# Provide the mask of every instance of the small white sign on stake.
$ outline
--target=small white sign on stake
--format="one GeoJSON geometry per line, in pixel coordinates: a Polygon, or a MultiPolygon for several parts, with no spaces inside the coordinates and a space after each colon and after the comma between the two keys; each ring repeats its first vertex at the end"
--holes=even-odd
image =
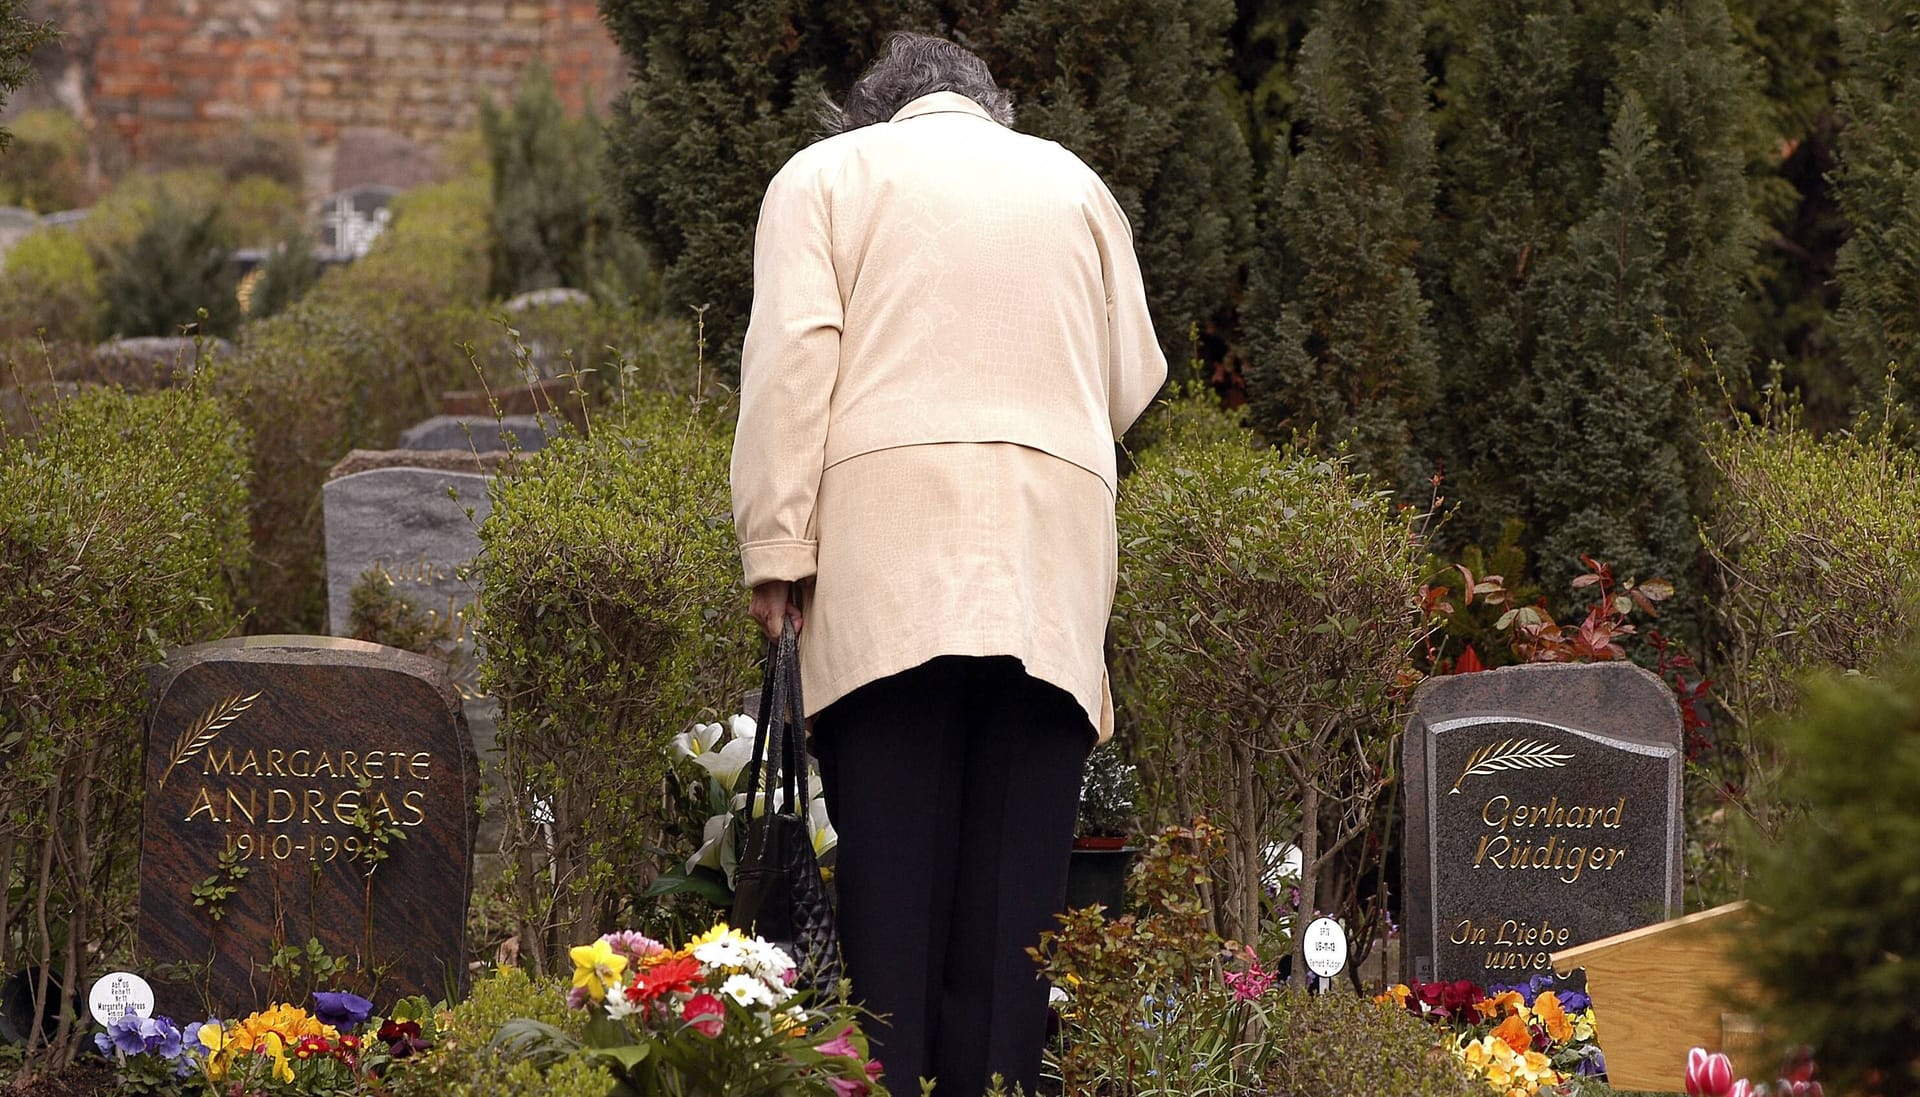
{"type": "Polygon", "coordinates": [[[103,1026],[110,1026],[124,1014],[131,1012],[143,1019],[151,1018],[154,1010],[154,997],[151,986],[139,975],[127,972],[113,972],[104,976],[93,985],[89,997],[89,1008],[94,1019],[103,1026]]]}
{"type": "Polygon", "coordinates": [[[1323,979],[1331,979],[1347,967],[1348,943],[1345,932],[1335,919],[1323,916],[1310,923],[1305,932],[1304,949],[1306,964],[1310,972],[1323,979]]]}

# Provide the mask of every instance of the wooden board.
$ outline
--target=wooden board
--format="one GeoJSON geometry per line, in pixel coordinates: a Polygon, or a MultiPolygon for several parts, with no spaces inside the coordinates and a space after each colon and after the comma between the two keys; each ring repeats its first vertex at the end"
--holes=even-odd
{"type": "Polygon", "coordinates": [[[1733,1059],[1735,1077],[1770,1078],[1778,1063],[1762,1063],[1761,1041],[1742,1008],[1758,996],[1731,956],[1731,937],[1747,924],[1746,903],[1731,904],[1557,952],[1552,955],[1553,968],[1563,976],[1583,966],[1596,1012],[1597,1039],[1604,1053],[1611,1087],[1626,1090],[1683,1091],[1688,1049],[1696,1047],[1725,1052],[1733,1059]]]}

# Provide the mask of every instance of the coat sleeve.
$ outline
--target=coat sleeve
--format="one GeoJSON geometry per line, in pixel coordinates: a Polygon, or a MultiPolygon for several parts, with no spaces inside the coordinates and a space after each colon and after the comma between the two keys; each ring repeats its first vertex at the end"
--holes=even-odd
{"type": "Polygon", "coordinates": [[[823,467],[830,399],[838,371],[843,309],[832,261],[826,197],[817,176],[795,158],[774,178],[763,201],[754,244],[754,297],[742,355],[739,411],[730,472],[734,517],[747,586],[771,580],[799,580],[815,574],[817,543],[811,524],[823,467]]]}
{"type": "Polygon", "coordinates": [[[1131,227],[1122,209],[1103,184],[1097,185],[1095,227],[1098,234],[1106,292],[1108,352],[1108,408],[1114,439],[1118,441],[1155,398],[1168,376],[1167,365],[1150,318],[1142,276],[1134,248],[1131,227]]]}

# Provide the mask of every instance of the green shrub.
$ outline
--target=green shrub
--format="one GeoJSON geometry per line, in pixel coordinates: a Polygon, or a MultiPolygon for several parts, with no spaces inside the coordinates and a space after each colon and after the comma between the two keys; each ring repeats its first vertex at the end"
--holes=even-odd
{"type": "Polygon", "coordinates": [[[1434,1027],[1402,1009],[1384,1008],[1367,999],[1338,993],[1310,996],[1291,992],[1274,1012],[1272,1026],[1273,1064],[1269,1074],[1271,1091],[1298,1097],[1486,1097],[1487,1083],[1468,1074],[1454,1056],[1435,1047],[1434,1027]]]}
{"type": "Polygon", "coordinates": [[[1419,552],[1412,516],[1343,465],[1298,448],[1272,450],[1230,435],[1191,442],[1176,437],[1141,455],[1118,500],[1120,575],[1115,607],[1116,684],[1129,712],[1135,757],[1143,766],[1148,818],[1204,814],[1227,831],[1228,856],[1214,866],[1222,935],[1251,940],[1263,920],[1263,860],[1268,844],[1299,829],[1304,859],[1300,910],[1316,910],[1316,887],[1326,861],[1368,826],[1389,758],[1399,679],[1424,629],[1417,608],[1419,552]]]}
{"type": "Polygon", "coordinates": [[[591,440],[565,435],[494,483],[491,519],[481,527],[479,632],[487,638],[481,683],[501,704],[500,741],[506,810],[507,873],[523,956],[540,972],[564,963],[566,947],[595,936],[619,917],[623,902],[645,889],[659,869],[691,852],[657,849],[668,741],[698,714],[724,715],[750,681],[749,661],[757,649],[745,611],[729,512],[727,466],[731,422],[722,410],[656,397],[634,400],[621,421],[597,423],[591,440]],[[535,813],[552,821],[537,829],[535,813]]]}
{"type": "Polygon", "coordinates": [[[86,184],[87,134],[77,119],[64,111],[43,109],[24,112],[11,123],[12,140],[0,158],[0,204],[19,205],[43,214],[86,206],[90,191],[86,184]]]}
{"type": "Polygon", "coordinates": [[[1777,844],[1752,829],[1745,830],[1754,929],[1742,938],[1748,967],[1763,992],[1769,1034],[1784,1042],[1811,1046],[1830,1091],[1904,1097],[1920,1094],[1920,1013],[1906,1004],[1920,968],[1920,736],[1920,655],[1912,653],[1886,663],[1871,677],[1827,673],[1810,681],[1801,711],[1776,729],[1787,764],[1786,790],[1805,807],[1781,828],[1777,844]]]}
{"type": "Polygon", "coordinates": [[[612,1087],[612,1076],[582,1054],[567,1057],[544,1072],[535,1064],[494,1048],[493,1039],[504,1023],[519,1018],[535,1019],[578,1038],[584,1028],[587,1012],[566,1008],[567,985],[559,978],[532,978],[519,968],[500,968],[474,983],[467,999],[439,1014],[436,1045],[420,1059],[393,1070],[390,1076],[395,1097],[601,1097],[612,1087]]]}
{"type": "Polygon", "coordinates": [[[1864,672],[1913,635],[1912,609],[1920,589],[1920,458],[1883,435],[1838,434],[1816,439],[1800,425],[1798,412],[1777,402],[1758,419],[1742,417],[1708,426],[1705,448],[1716,475],[1701,536],[1718,566],[1724,588],[1714,602],[1719,633],[1724,639],[1715,661],[1717,688],[1735,725],[1744,729],[1797,706],[1800,678],[1819,668],[1864,672]]]}
{"type": "Polygon", "coordinates": [[[617,213],[603,192],[603,128],[594,116],[567,118],[548,71],[537,66],[527,77],[513,103],[504,112],[489,101],[482,111],[482,126],[490,154],[493,195],[492,290],[497,297],[509,297],[525,291],[561,286],[591,291],[607,300],[621,300],[644,287],[646,262],[638,243],[617,224],[617,213]]]}
{"type": "Polygon", "coordinates": [[[103,285],[106,330],[121,337],[178,335],[187,328],[222,337],[232,335],[240,321],[236,273],[230,258],[230,238],[216,206],[184,207],[163,190],[154,204],[152,216],[129,245],[112,252],[103,285]]]}
{"type": "MultiPolygon", "coordinates": [[[[0,902],[0,971],[35,965],[58,976],[71,1001],[127,947],[138,858],[141,718],[146,703],[144,669],[171,646],[219,638],[236,624],[237,584],[247,556],[245,434],[220,402],[192,388],[133,395],[94,388],[58,405],[36,441],[15,440],[0,451],[0,770],[0,873],[8,883],[0,902]]],[[[29,1055],[57,1065],[85,1033],[63,1031],[52,1049],[29,1049],[29,1055]]]]}
{"type": "Polygon", "coordinates": [[[4,271],[0,271],[0,332],[25,335],[44,330],[48,339],[91,343],[99,334],[102,305],[100,279],[95,263],[82,240],[71,231],[42,229],[20,240],[4,257],[4,271]]]}

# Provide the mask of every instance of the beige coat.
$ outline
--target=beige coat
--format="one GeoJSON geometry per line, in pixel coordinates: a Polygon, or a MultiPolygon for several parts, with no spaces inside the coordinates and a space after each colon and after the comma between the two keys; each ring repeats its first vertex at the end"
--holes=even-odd
{"type": "Polygon", "coordinates": [[[810,715],[859,686],[943,654],[1010,655],[1077,698],[1104,739],[1112,714],[1101,649],[1114,582],[1114,442],[1146,407],[1166,379],[1125,217],[1097,175],[1061,146],[1003,128],[965,96],[942,91],[913,101],[890,120],[818,142],[794,156],[769,185],[756,233],[754,302],[741,367],[741,404],[732,465],[733,502],[746,583],[804,579],[803,686],[810,715]]]}

